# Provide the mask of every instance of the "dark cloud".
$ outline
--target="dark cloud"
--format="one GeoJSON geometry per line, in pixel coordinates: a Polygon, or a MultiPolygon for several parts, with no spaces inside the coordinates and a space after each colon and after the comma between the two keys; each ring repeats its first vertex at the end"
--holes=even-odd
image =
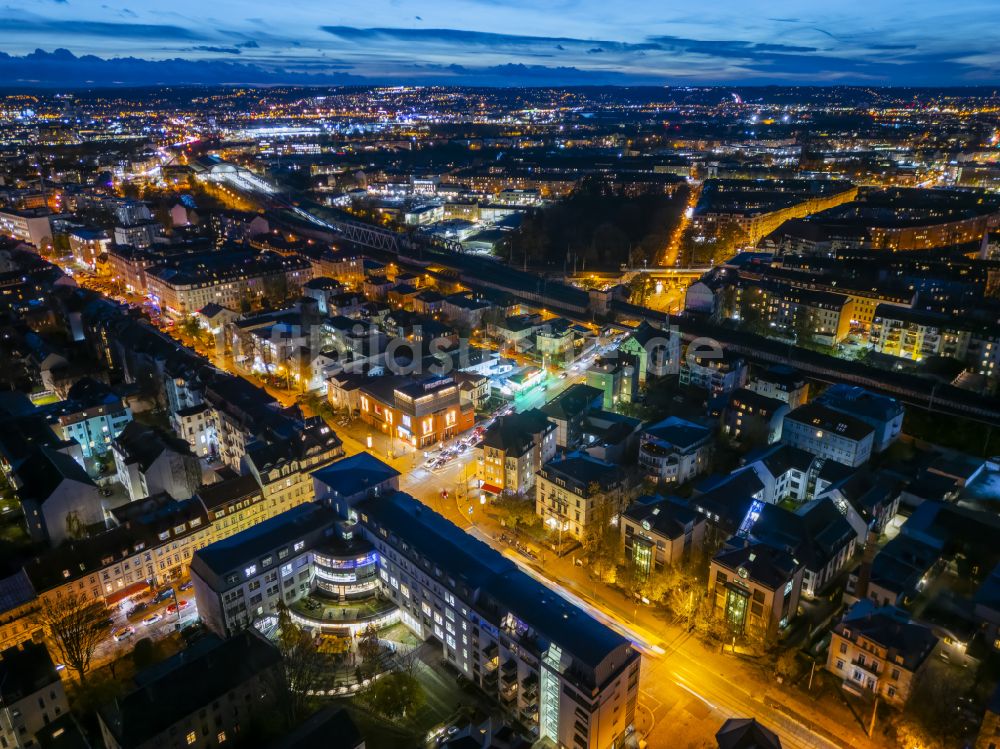
{"type": "Polygon", "coordinates": [[[13,56],[0,52],[0,78],[6,86],[78,87],[132,85],[241,83],[248,84],[356,85],[369,82],[367,79],[340,71],[318,68],[313,72],[291,71],[279,68],[266,68],[260,65],[217,60],[188,60],[179,58],[155,61],[132,57],[103,59],[92,55],[76,56],[64,48],[48,52],[40,49],[23,56],[13,56]]]}
{"type": "Polygon", "coordinates": [[[207,45],[199,45],[189,48],[192,51],[197,51],[215,53],[237,55],[241,54],[241,50],[235,47],[223,47],[207,45]]]}
{"type": "Polygon", "coordinates": [[[347,26],[320,26],[321,30],[346,41],[361,42],[399,42],[412,43],[417,42],[447,44],[453,46],[483,46],[495,49],[532,47],[542,45],[553,45],[561,49],[573,46],[583,46],[587,49],[599,47],[606,51],[637,51],[660,48],[654,43],[628,43],[609,40],[546,36],[536,36],[475,31],[470,30],[438,28],[434,29],[398,28],[362,28],[347,26]]]}
{"type": "Polygon", "coordinates": [[[719,57],[742,57],[751,56],[758,53],[808,53],[817,51],[817,47],[766,43],[758,43],[736,40],[697,40],[688,38],[669,36],[650,37],[650,41],[666,49],[711,55],[719,57]]]}
{"type": "Polygon", "coordinates": [[[256,49],[260,46],[258,42],[254,40],[250,40],[242,42],[236,44],[235,47],[242,49],[256,49]]]}
{"type": "Polygon", "coordinates": [[[138,24],[126,23],[47,19],[32,17],[28,18],[9,18],[2,21],[5,34],[15,33],[64,35],[169,40],[200,40],[208,38],[201,33],[175,25],[159,24],[138,24]]]}

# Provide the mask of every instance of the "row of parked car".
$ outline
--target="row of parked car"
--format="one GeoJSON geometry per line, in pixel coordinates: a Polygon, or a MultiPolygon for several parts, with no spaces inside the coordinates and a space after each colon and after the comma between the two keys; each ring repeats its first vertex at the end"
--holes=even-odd
{"type": "MultiPolygon", "coordinates": [[[[175,599],[166,609],[166,614],[175,614],[188,608],[190,604],[189,600],[177,598],[175,590],[171,587],[166,587],[159,590],[148,599],[139,601],[127,614],[127,618],[131,621],[135,621],[145,627],[151,626],[163,620],[163,614],[155,611],[150,611],[150,608],[171,599],[175,599]]],[[[112,637],[118,642],[124,641],[135,635],[135,627],[131,625],[126,625],[112,631],[112,637]]],[[[177,590],[181,592],[188,591],[193,584],[189,581],[180,585],[177,590]]]]}

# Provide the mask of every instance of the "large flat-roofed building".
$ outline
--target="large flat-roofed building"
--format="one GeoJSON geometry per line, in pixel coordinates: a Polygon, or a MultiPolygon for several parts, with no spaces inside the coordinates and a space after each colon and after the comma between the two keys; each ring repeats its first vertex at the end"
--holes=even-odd
{"type": "Polygon", "coordinates": [[[191,562],[191,577],[199,607],[199,613],[208,628],[221,636],[230,636],[266,616],[274,615],[280,603],[287,606],[310,592],[313,582],[312,555],[319,543],[332,534],[336,516],[334,511],[315,503],[308,503],[291,509],[232,536],[209,545],[197,551],[191,562]]]}
{"type": "Polygon", "coordinates": [[[52,242],[51,216],[45,208],[16,211],[9,210],[0,211],[0,233],[33,245],[39,249],[52,242]]]}
{"type": "Polygon", "coordinates": [[[356,509],[362,529],[376,550],[382,584],[400,608],[400,620],[421,638],[433,637],[441,643],[445,659],[496,700],[508,713],[557,746],[603,749],[620,745],[634,724],[640,667],[639,655],[627,640],[518,569],[515,564],[408,495],[401,492],[364,501],[356,509]]]}

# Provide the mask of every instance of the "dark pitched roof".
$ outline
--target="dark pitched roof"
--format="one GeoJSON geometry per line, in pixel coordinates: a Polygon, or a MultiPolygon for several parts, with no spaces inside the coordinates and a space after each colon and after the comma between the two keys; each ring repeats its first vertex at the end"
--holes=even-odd
{"type": "Polygon", "coordinates": [[[133,462],[137,463],[141,471],[146,471],[164,452],[168,450],[181,455],[192,455],[189,443],[186,441],[155,427],[145,425],[135,421],[131,421],[114,440],[114,444],[123,454],[128,462],[133,462]]]}
{"type": "Polygon", "coordinates": [[[749,535],[754,540],[787,551],[812,571],[819,571],[844,548],[848,545],[856,533],[830,498],[814,501],[794,512],[775,505],[765,504],[749,535]]]}
{"type": "Polygon", "coordinates": [[[784,418],[837,434],[851,440],[859,441],[872,434],[873,428],[859,419],[848,415],[816,402],[812,402],[796,409],[787,414],[784,418]]]}
{"type": "Polygon", "coordinates": [[[64,480],[71,480],[91,486],[96,486],[81,465],[71,457],[46,446],[42,446],[22,464],[17,474],[21,484],[17,491],[20,497],[43,501],[48,498],[64,480]]]}
{"type": "Polygon", "coordinates": [[[0,651],[0,696],[5,704],[13,703],[60,680],[45,644],[28,641],[0,651]]]}
{"type": "Polygon", "coordinates": [[[603,398],[603,390],[581,383],[577,383],[569,387],[540,409],[547,415],[553,418],[560,419],[573,418],[589,411],[599,399],[603,398]]]}
{"type": "Polygon", "coordinates": [[[483,445],[489,447],[520,455],[529,447],[536,435],[554,427],[544,412],[538,409],[529,410],[500,417],[484,434],[483,445]]]}
{"type": "Polygon", "coordinates": [[[330,707],[316,713],[289,733],[270,745],[270,749],[356,749],[364,744],[364,739],[360,731],[344,707],[330,707]]]}
{"type": "Polygon", "coordinates": [[[748,578],[772,590],[776,590],[794,576],[801,567],[801,563],[786,551],[758,543],[730,550],[723,549],[714,556],[713,561],[730,570],[746,569],[748,578]]]}
{"type": "Polygon", "coordinates": [[[253,630],[243,630],[224,642],[210,634],[174,656],[136,675],[136,689],[100,711],[102,719],[122,746],[137,746],[154,737],[178,721],[196,712],[237,686],[278,665],[280,661],[279,651],[253,630]]]}
{"type": "Polygon", "coordinates": [[[939,641],[928,626],[910,621],[906,613],[892,606],[876,607],[872,600],[862,599],[854,604],[835,627],[836,632],[854,641],[859,635],[889,650],[887,660],[895,662],[897,656],[902,657],[904,665],[911,671],[916,669],[927,657],[939,641]]]}
{"type": "Polygon", "coordinates": [[[645,521],[650,525],[650,530],[666,538],[673,539],[683,536],[687,525],[703,517],[691,508],[682,500],[671,497],[645,496],[638,499],[627,507],[624,513],[625,517],[639,523],[645,521]]]}
{"type": "Polygon", "coordinates": [[[754,718],[733,718],[727,720],[716,734],[716,739],[719,749],[781,749],[781,742],[777,735],[760,724],[754,718]]]}

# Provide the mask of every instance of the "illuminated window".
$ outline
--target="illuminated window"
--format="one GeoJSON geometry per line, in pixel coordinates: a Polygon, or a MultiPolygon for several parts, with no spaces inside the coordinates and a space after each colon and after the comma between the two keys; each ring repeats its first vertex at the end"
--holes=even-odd
{"type": "Polygon", "coordinates": [[[225,742],[226,740],[226,735],[225,731],[220,731],[217,736],[217,742],[221,744],[225,742]]]}
{"type": "Polygon", "coordinates": [[[433,417],[427,417],[423,422],[422,429],[424,435],[430,434],[433,430],[433,417]]]}
{"type": "Polygon", "coordinates": [[[196,734],[193,730],[186,735],[186,743],[189,745],[193,745],[196,741],[196,734]]]}
{"type": "Polygon", "coordinates": [[[245,576],[250,577],[256,574],[257,570],[257,565],[251,565],[245,569],[245,576]]]}

